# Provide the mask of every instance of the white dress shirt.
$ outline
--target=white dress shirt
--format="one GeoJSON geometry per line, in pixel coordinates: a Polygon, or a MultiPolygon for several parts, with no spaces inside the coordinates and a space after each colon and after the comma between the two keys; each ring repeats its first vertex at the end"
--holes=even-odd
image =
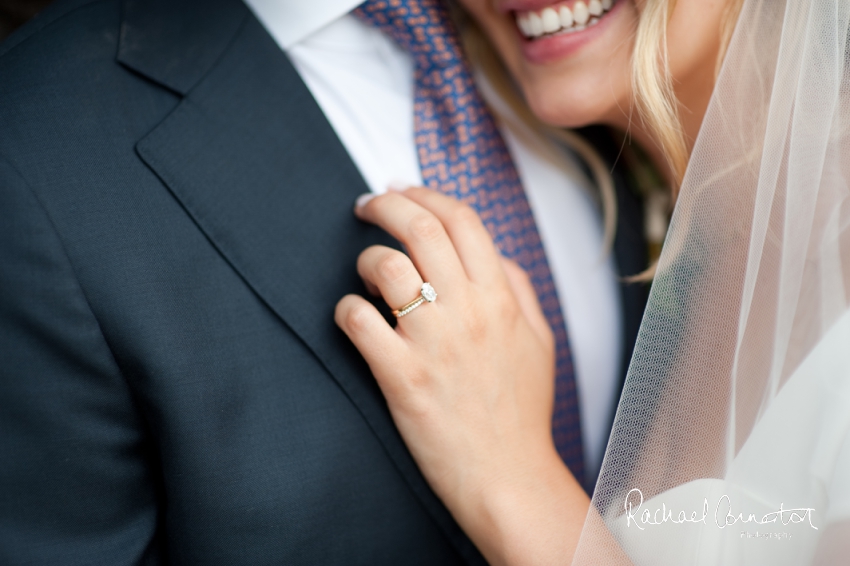
{"type": "MultiPolygon", "coordinates": [[[[363,0],[245,0],[248,5],[292,61],[372,191],[382,194],[390,183],[421,185],[422,181],[413,134],[413,59],[387,36],[348,13],[363,0]]],[[[603,231],[600,210],[569,153],[542,140],[505,126],[500,127],[513,157],[531,205],[550,264],[568,327],[578,387],[586,465],[590,473],[597,473],[607,440],[608,425],[617,392],[622,350],[622,318],[617,276],[612,256],[603,256],[603,231]]]]}

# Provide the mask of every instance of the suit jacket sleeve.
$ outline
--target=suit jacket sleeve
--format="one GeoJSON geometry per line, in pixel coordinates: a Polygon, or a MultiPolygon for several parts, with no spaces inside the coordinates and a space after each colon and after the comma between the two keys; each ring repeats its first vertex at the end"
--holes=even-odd
{"type": "Polygon", "coordinates": [[[155,482],[150,473],[153,454],[128,387],[81,289],[58,234],[37,198],[14,168],[0,157],[0,487],[0,564],[136,564],[153,562],[156,518],[155,482]]]}

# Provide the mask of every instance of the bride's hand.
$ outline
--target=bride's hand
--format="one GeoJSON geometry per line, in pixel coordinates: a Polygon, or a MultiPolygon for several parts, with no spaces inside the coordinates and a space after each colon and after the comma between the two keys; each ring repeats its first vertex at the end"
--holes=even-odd
{"type": "MultiPolygon", "coordinates": [[[[344,297],[336,307],[336,321],[364,356],[386,398],[396,424],[428,482],[491,562],[501,562],[526,551],[516,543],[518,528],[524,513],[542,513],[567,489],[572,506],[569,517],[559,516],[564,523],[583,522],[587,499],[558,457],[550,434],[554,387],[554,341],[528,278],[519,267],[502,259],[476,214],[470,208],[430,190],[412,187],[403,193],[391,192],[367,201],[356,208],[358,217],[381,227],[404,244],[410,255],[378,245],[367,249],[359,256],[358,271],[370,290],[381,295],[394,310],[416,298],[424,281],[430,282],[439,295],[435,302],[423,304],[399,320],[394,330],[373,305],[355,294],[344,297]]],[[[569,539],[563,531],[567,524],[554,530],[569,539]]]]}

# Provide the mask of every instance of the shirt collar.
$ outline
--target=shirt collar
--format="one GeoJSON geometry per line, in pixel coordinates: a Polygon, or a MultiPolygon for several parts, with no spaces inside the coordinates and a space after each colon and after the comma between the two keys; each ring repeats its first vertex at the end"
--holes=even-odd
{"type": "Polygon", "coordinates": [[[349,12],[365,0],[243,0],[283,49],[287,50],[314,32],[349,12]]]}

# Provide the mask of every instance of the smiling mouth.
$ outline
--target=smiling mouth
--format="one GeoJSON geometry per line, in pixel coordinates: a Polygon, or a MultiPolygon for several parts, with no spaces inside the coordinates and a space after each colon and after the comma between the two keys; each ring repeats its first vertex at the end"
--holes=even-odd
{"type": "Polygon", "coordinates": [[[582,0],[559,2],[540,10],[530,11],[518,11],[514,13],[517,27],[522,35],[531,41],[552,36],[579,32],[597,24],[613,7],[615,0],[590,0],[586,3],[582,0]]]}

